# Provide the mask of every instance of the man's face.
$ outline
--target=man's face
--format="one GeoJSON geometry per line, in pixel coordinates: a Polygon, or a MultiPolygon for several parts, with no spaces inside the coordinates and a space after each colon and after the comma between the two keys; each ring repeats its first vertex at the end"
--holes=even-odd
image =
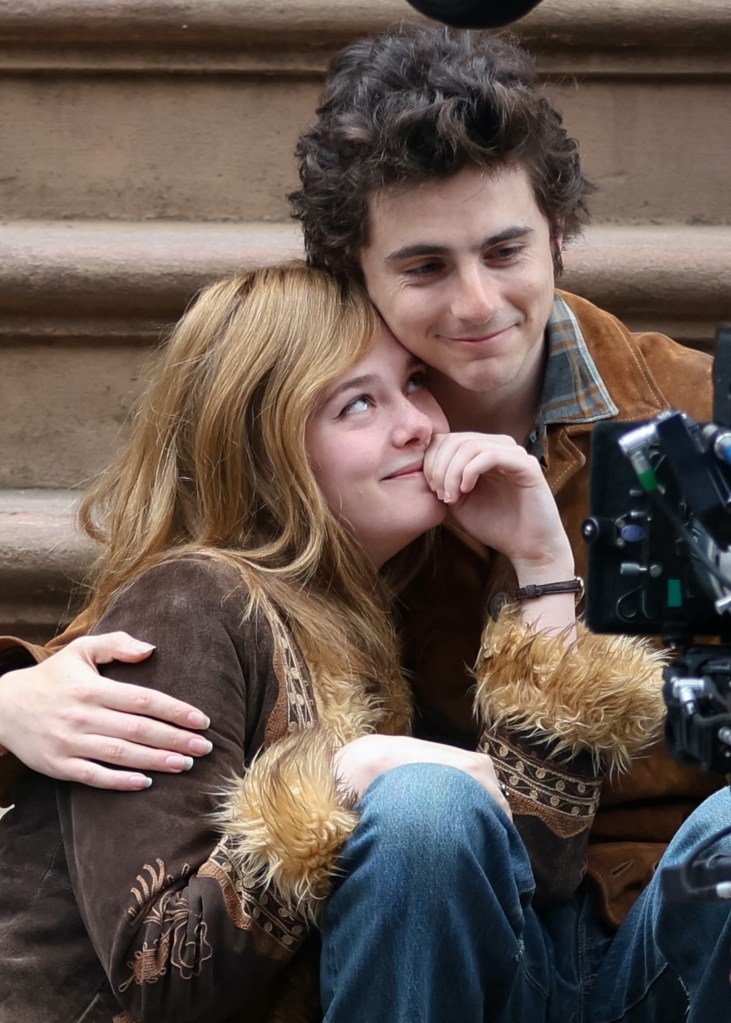
{"type": "Polygon", "coordinates": [[[451,178],[415,185],[387,187],[372,194],[369,206],[369,242],[361,251],[361,264],[368,292],[393,334],[415,355],[448,379],[471,392],[502,392],[505,396],[534,388],[543,370],[543,339],[554,296],[553,256],[548,222],[537,205],[527,174],[522,168],[506,168],[492,175],[478,167],[468,167],[451,178]]]}

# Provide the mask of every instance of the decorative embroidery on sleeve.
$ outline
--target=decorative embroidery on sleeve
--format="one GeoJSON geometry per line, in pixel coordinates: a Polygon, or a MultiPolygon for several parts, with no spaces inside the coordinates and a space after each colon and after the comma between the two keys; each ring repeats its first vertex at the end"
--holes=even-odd
{"type": "MultiPolygon", "coordinates": [[[[123,993],[132,984],[156,983],[170,968],[177,970],[184,981],[200,974],[204,964],[212,957],[213,951],[207,939],[208,924],[202,919],[191,928],[190,900],[182,892],[172,889],[162,895],[157,904],[144,913],[142,923],[150,937],[145,940],[142,948],[135,951],[132,960],[126,964],[130,970],[130,976],[117,989],[123,993]]],[[[156,867],[146,863],[143,869],[149,877],[149,882],[144,873],[137,876],[138,886],[129,890],[139,907],[127,910],[132,920],[136,921],[140,913],[172,878],[166,877],[164,861],[156,859],[156,867]]],[[[190,872],[186,866],[183,876],[190,872]]]]}
{"type": "Polygon", "coordinates": [[[481,751],[491,754],[498,780],[506,790],[513,814],[538,817],[554,833],[565,838],[578,834],[590,825],[596,813],[601,789],[601,779],[578,777],[571,772],[571,764],[559,765],[547,758],[531,757],[525,749],[511,743],[503,736],[486,736],[480,746],[481,751]]]}
{"type": "Polygon", "coordinates": [[[288,730],[300,729],[314,722],[314,711],[313,698],[297,651],[293,643],[291,635],[278,616],[271,614],[269,620],[274,644],[273,667],[279,681],[286,691],[288,714],[288,730]]]}
{"type": "Polygon", "coordinates": [[[227,849],[227,840],[223,839],[219,844],[209,859],[200,869],[199,876],[212,878],[220,885],[228,913],[235,926],[251,932],[256,954],[276,959],[287,959],[308,934],[301,918],[294,916],[289,909],[278,901],[272,891],[258,897],[246,890],[232,867],[227,849]]]}

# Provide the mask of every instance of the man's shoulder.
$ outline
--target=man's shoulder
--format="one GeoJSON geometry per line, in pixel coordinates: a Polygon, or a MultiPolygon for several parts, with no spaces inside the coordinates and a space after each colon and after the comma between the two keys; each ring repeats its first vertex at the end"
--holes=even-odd
{"type": "Polygon", "coordinates": [[[561,298],[567,303],[577,320],[585,343],[609,392],[620,410],[620,418],[651,416],[668,407],[677,407],[699,419],[710,418],[712,398],[712,359],[709,355],[679,343],[659,332],[634,332],[614,315],[579,296],[560,291],[561,298]]]}

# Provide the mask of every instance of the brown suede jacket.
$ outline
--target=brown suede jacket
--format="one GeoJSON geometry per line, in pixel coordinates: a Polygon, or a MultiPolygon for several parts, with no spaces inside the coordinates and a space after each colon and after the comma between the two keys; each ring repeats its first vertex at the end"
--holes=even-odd
{"type": "MultiPolygon", "coordinates": [[[[472,673],[465,667],[473,665],[478,652],[485,608],[493,594],[516,586],[506,562],[455,531],[443,529],[431,560],[406,594],[404,615],[408,667],[412,670],[416,703],[419,711],[416,726],[426,736],[472,748],[477,733],[468,696],[472,673]]],[[[634,762],[630,774],[613,775],[605,784],[590,839],[587,871],[599,887],[607,922],[617,927],[652,876],[660,856],[677,828],[699,802],[722,784],[724,779],[707,775],[673,761],[660,741],[651,755],[634,762]]],[[[701,421],[711,419],[712,359],[655,333],[632,334],[620,321],[582,298],[559,292],[576,316],[586,344],[607,389],[619,411],[615,421],[636,421],[653,417],[673,406],[701,421]]],[[[577,573],[585,575],[586,551],[579,527],[588,514],[589,492],[588,461],[592,424],[555,423],[547,427],[546,472],[574,551],[577,573]]]]}
{"type": "MultiPolygon", "coordinates": [[[[369,731],[396,732],[411,694],[405,682],[382,693],[318,677],[307,668],[282,619],[273,612],[244,616],[247,594],[235,570],[210,558],[167,562],[147,572],[120,593],[94,631],[124,629],[157,647],[152,657],[138,665],[113,664],[104,673],[192,700],[210,716],[213,751],[188,774],[157,776],[149,791],[120,794],[52,780],[25,769],[13,788],[14,807],[0,820],[0,1020],[11,1022],[158,1023],[303,1023],[318,1020],[316,919],[328,892],[339,852],[358,821],[351,795],[340,790],[331,765],[334,746],[369,731]]],[[[529,631],[513,607],[486,627],[476,670],[475,743],[491,752],[508,791],[516,822],[524,831],[543,901],[569,897],[583,873],[588,834],[604,772],[624,765],[656,736],[663,717],[658,654],[627,638],[589,635],[584,629],[572,647],[529,631]]],[[[19,658],[30,652],[8,645],[19,658]]]]}

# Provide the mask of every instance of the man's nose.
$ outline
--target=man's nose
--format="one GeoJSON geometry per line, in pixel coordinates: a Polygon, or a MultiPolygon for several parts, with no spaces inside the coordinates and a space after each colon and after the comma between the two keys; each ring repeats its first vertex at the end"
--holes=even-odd
{"type": "Polygon", "coordinates": [[[476,264],[472,264],[460,270],[455,276],[453,284],[454,290],[451,306],[455,318],[466,323],[477,325],[486,324],[498,310],[500,303],[498,287],[487,268],[476,264]]]}

